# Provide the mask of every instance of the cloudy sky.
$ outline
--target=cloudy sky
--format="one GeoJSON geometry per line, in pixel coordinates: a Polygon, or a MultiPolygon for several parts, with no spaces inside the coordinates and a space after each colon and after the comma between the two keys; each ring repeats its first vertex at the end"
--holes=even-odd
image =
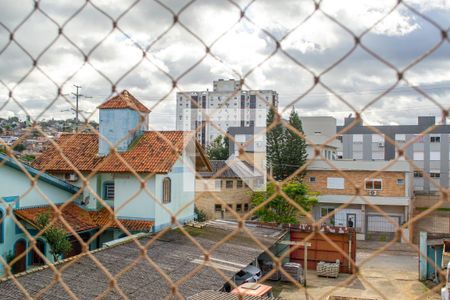
{"type": "MultiPolygon", "coordinates": [[[[397,1],[379,0],[330,0],[321,2],[321,11],[314,12],[314,2],[305,0],[256,0],[247,7],[246,15],[251,21],[241,19],[238,7],[245,8],[251,1],[200,0],[194,1],[173,0],[157,2],[150,0],[91,0],[89,4],[81,0],[40,0],[39,9],[33,12],[34,2],[29,0],[0,0],[0,117],[30,115],[34,118],[67,118],[72,116],[68,110],[73,102],[74,84],[82,86],[82,94],[93,98],[82,98],[81,109],[94,120],[97,115],[96,107],[110,96],[112,85],[116,85],[118,90],[127,89],[153,110],[150,119],[152,127],[160,129],[172,129],[175,125],[175,91],[212,89],[212,81],[219,78],[245,78],[246,85],[253,89],[274,89],[280,94],[280,110],[290,111],[289,106],[313,85],[313,73],[320,74],[345,55],[354,45],[354,39],[348,32],[328,18],[323,12],[339,21],[356,34],[362,33],[390,11],[397,1]],[[169,9],[178,14],[181,24],[173,24],[173,16],[169,9]],[[282,51],[277,51],[274,39],[281,40],[282,51]],[[118,18],[119,29],[112,30],[113,20],[118,18]],[[57,97],[58,86],[68,98],[57,97]],[[211,47],[212,56],[205,53],[205,44],[211,47]],[[177,79],[178,87],[172,90],[172,79],[177,79]],[[14,41],[10,41],[10,32],[14,32],[14,41]],[[62,27],[62,35],[58,35],[58,27],[62,27]],[[37,60],[37,67],[33,69],[33,60],[37,60]],[[89,57],[89,63],[85,63],[85,56],[89,57]],[[8,96],[12,89],[13,99],[8,96]]],[[[371,124],[400,124],[415,123],[418,115],[439,115],[439,109],[433,101],[450,108],[450,43],[446,39],[439,48],[406,71],[405,77],[411,85],[418,86],[430,96],[431,100],[416,92],[403,81],[391,92],[364,110],[364,119],[371,124]]],[[[402,70],[441,41],[441,30],[402,4],[361,39],[363,44],[392,65],[402,70]]],[[[396,72],[359,47],[350,56],[321,76],[321,80],[356,110],[360,110],[397,81],[396,72]]],[[[353,110],[322,87],[317,86],[294,105],[302,115],[332,115],[340,121],[353,110]]],[[[450,24],[450,0],[406,0],[407,3],[448,32],[450,24]]]]}

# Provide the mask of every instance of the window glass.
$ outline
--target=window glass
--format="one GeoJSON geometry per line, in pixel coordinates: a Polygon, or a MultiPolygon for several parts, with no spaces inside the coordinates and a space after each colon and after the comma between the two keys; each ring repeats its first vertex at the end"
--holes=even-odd
{"type": "Polygon", "coordinates": [[[330,189],[344,189],[344,178],[338,178],[328,177],[327,180],[327,188],[330,189]]]}
{"type": "Polygon", "coordinates": [[[171,201],[171,179],[167,177],[163,179],[163,203],[170,203],[171,201]]]}
{"type": "Polygon", "coordinates": [[[215,207],[214,208],[216,212],[218,212],[222,211],[222,205],[220,204],[215,204],[215,207]]]}
{"type": "Polygon", "coordinates": [[[104,184],[104,194],[105,200],[114,200],[115,192],[114,184],[113,182],[109,182],[104,184]]]}
{"type": "Polygon", "coordinates": [[[236,211],[238,212],[242,211],[242,204],[236,204],[236,211]]]}
{"type": "Polygon", "coordinates": [[[227,180],[226,183],[226,188],[228,189],[232,189],[233,187],[233,180],[227,180]]]}
{"type": "Polygon", "coordinates": [[[243,186],[243,181],[241,180],[237,180],[237,188],[242,188],[243,186]]]}
{"type": "Polygon", "coordinates": [[[380,179],[367,179],[366,178],[365,185],[366,190],[381,190],[382,188],[382,180],[380,179]]]}
{"type": "Polygon", "coordinates": [[[414,160],[424,160],[424,152],[414,152],[413,157],[414,160]]]}
{"type": "Polygon", "coordinates": [[[430,160],[437,161],[441,160],[440,159],[440,152],[438,151],[431,151],[430,154],[430,160]]]}

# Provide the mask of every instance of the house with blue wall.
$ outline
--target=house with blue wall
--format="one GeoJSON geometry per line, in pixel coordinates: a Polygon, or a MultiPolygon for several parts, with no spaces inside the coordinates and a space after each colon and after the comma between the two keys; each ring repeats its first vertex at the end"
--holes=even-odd
{"type": "MultiPolygon", "coordinates": [[[[15,212],[24,209],[43,207],[47,207],[51,204],[60,205],[69,201],[74,198],[79,190],[79,188],[56,177],[41,172],[36,169],[21,163],[15,159],[4,154],[0,154],[0,254],[5,264],[7,258],[20,257],[14,266],[15,271],[24,271],[28,266],[44,264],[43,258],[36,253],[35,249],[30,249],[29,237],[37,234],[38,230],[34,227],[21,223],[20,219],[15,216],[15,212]]],[[[43,238],[38,237],[36,246],[42,253],[50,258],[48,248],[43,238]]],[[[0,263],[0,274],[4,274],[4,265],[0,263]]]]}
{"type": "MultiPolygon", "coordinates": [[[[200,144],[196,141],[194,132],[176,131],[149,131],[148,119],[150,110],[130,93],[125,90],[99,106],[99,134],[85,133],[65,134],[61,136],[56,147],[52,147],[42,154],[32,165],[36,168],[68,181],[82,189],[80,197],[75,201],[78,206],[92,213],[95,218],[103,222],[112,211],[114,218],[129,225],[133,232],[141,231],[139,224],[151,224],[151,230],[155,232],[172,225],[171,216],[175,216],[178,223],[183,224],[194,218],[195,176],[196,171],[206,171],[212,169],[200,144]]],[[[116,228],[106,230],[100,238],[99,245],[106,241],[128,234],[121,225],[116,228]]]]}
{"type": "MultiPolygon", "coordinates": [[[[127,91],[123,91],[99,106],[99,133],[82,133],[64,134],[48,149],[37,158],[29,169],[40,175],[39,179],[46,188],[46,195],[58,208],[69,225],[56,221],[67,233],[72,243],[72,251],[69,256],[76,255],[82,252],[83,245],[79,243],[79,238],[92,250],[102,246],[106,242],[139,232],[157,232],[165,228],[184,224],[194,219],[195,177],[196,172],[212,170],[202,148],[196,140],[194,132],[174,131],[148,131],[149,109],[127,91]]],[[[36,217],[43,212],[50,212],[55,218],[56,214],[49,202],[25,193],[21,195],[15,180],[9,184],[10,192],[0,194],[13,204],[13,216],[27,228],[37,233],[36,217]],[[17,200],[20,206],[15,205],[17,200]]],[[[15,170],[24,178],[24,185],[30,185],[20,163],[15,170]]],[[[11,250],[19,236],[15,236],[15,240],[8,239],[6,250],[11,250]]],[[[10,177],[11,170],[6,174],[0,174],[1,178],[10,177]]],[[[24,236],[25,243],[24,248],[29,249],[29,243],[24,236]]],[[[28,266],[33,263],[27,258],[24,265],[28,266]]],[[[12,231],[5,232],[5,236],[10,235],[12,231]]],[[[3,225],[11,222],[4,220],[3,225]]],[[[42,249],[46,246],[42,240],[42,249]]]]}

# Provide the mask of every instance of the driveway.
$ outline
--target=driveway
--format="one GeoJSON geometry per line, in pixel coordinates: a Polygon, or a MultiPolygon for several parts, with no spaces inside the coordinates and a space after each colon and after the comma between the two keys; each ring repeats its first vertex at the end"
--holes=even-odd
{"type": "Polygon", "coordinates": [[[369,299],[384,299],[407,300],[419,298],[420,299],[439,299],[437,292],[427,296],[423,295],[428,291],[428,288],[418,280],[418,255],[406,245],[402,244],[397,244],[389,250],[377,255],[373,255],[375,251],[385,244],[377,242],[362,242],[358,241],[357,258],[357,263],[360,267],[362,276],[352,279],[350,274],[340,274],[337,279],[318,277],[314,271],[308,271],[308,277],[307,296],[304,291],[300,291],[291,284],[278,282],[274,284],[274,290],[275,294],[287,300],[300,299],[325,299],[329,295],[352,297],[357,297],[369,299]]]}

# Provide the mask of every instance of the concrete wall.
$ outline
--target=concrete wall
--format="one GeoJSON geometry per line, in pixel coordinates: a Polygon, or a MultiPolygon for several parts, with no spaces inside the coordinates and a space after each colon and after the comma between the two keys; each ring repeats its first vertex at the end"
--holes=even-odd
{"type": "Polygon", "coordinates": [[[178,221],[182,224],[188,221],[193,220],[194,216],[195,179],[195,162],[187,158],[183,163],[183,159],[180,157],[174,165],[171,172],[167,174],[159,174],[155,176],[155,193],[158,203],[155,203],[155,220],[154,231],[158,231],[168,226],[171,226],[171,214],[175,214],[178,221]],[[171,203],[162,203],[163,189],[163,180],[168,176],[171,180],[171,203]]]}
{"type": "Polygon", "coordinates": [[[108,155],[110,148],[109,143],[105,139],[105,138],[114,145],[116,145],[117,151],[126,151],[134,138],[148,128],[148,115],[146,116],[146,120],[142,123],[140,113],[134,110],[128,109],[100,109],[100,120],[99,131],[101,136],[99,136],[99,154],[103,156],[108,155]],[[134,130],[138,130],[135,133],[134,130]]]}
{"type": "MultiPolygon", "coordinates": [[[[115,191],[114,208],[116,215],[121,218],[130,219],[138,219],[155,220],[155,199],[150,196],[149,193],[142,189],[140,183],[133,174],[114,174],[115,191]]],[[[146,184],[147,189],[150,193],[154,193],[155,189],[155,176],[151,176],[148,180],[146,184]]],[[[143,178],[147,175],[145,174],[141,174],[143,178]]]]}

